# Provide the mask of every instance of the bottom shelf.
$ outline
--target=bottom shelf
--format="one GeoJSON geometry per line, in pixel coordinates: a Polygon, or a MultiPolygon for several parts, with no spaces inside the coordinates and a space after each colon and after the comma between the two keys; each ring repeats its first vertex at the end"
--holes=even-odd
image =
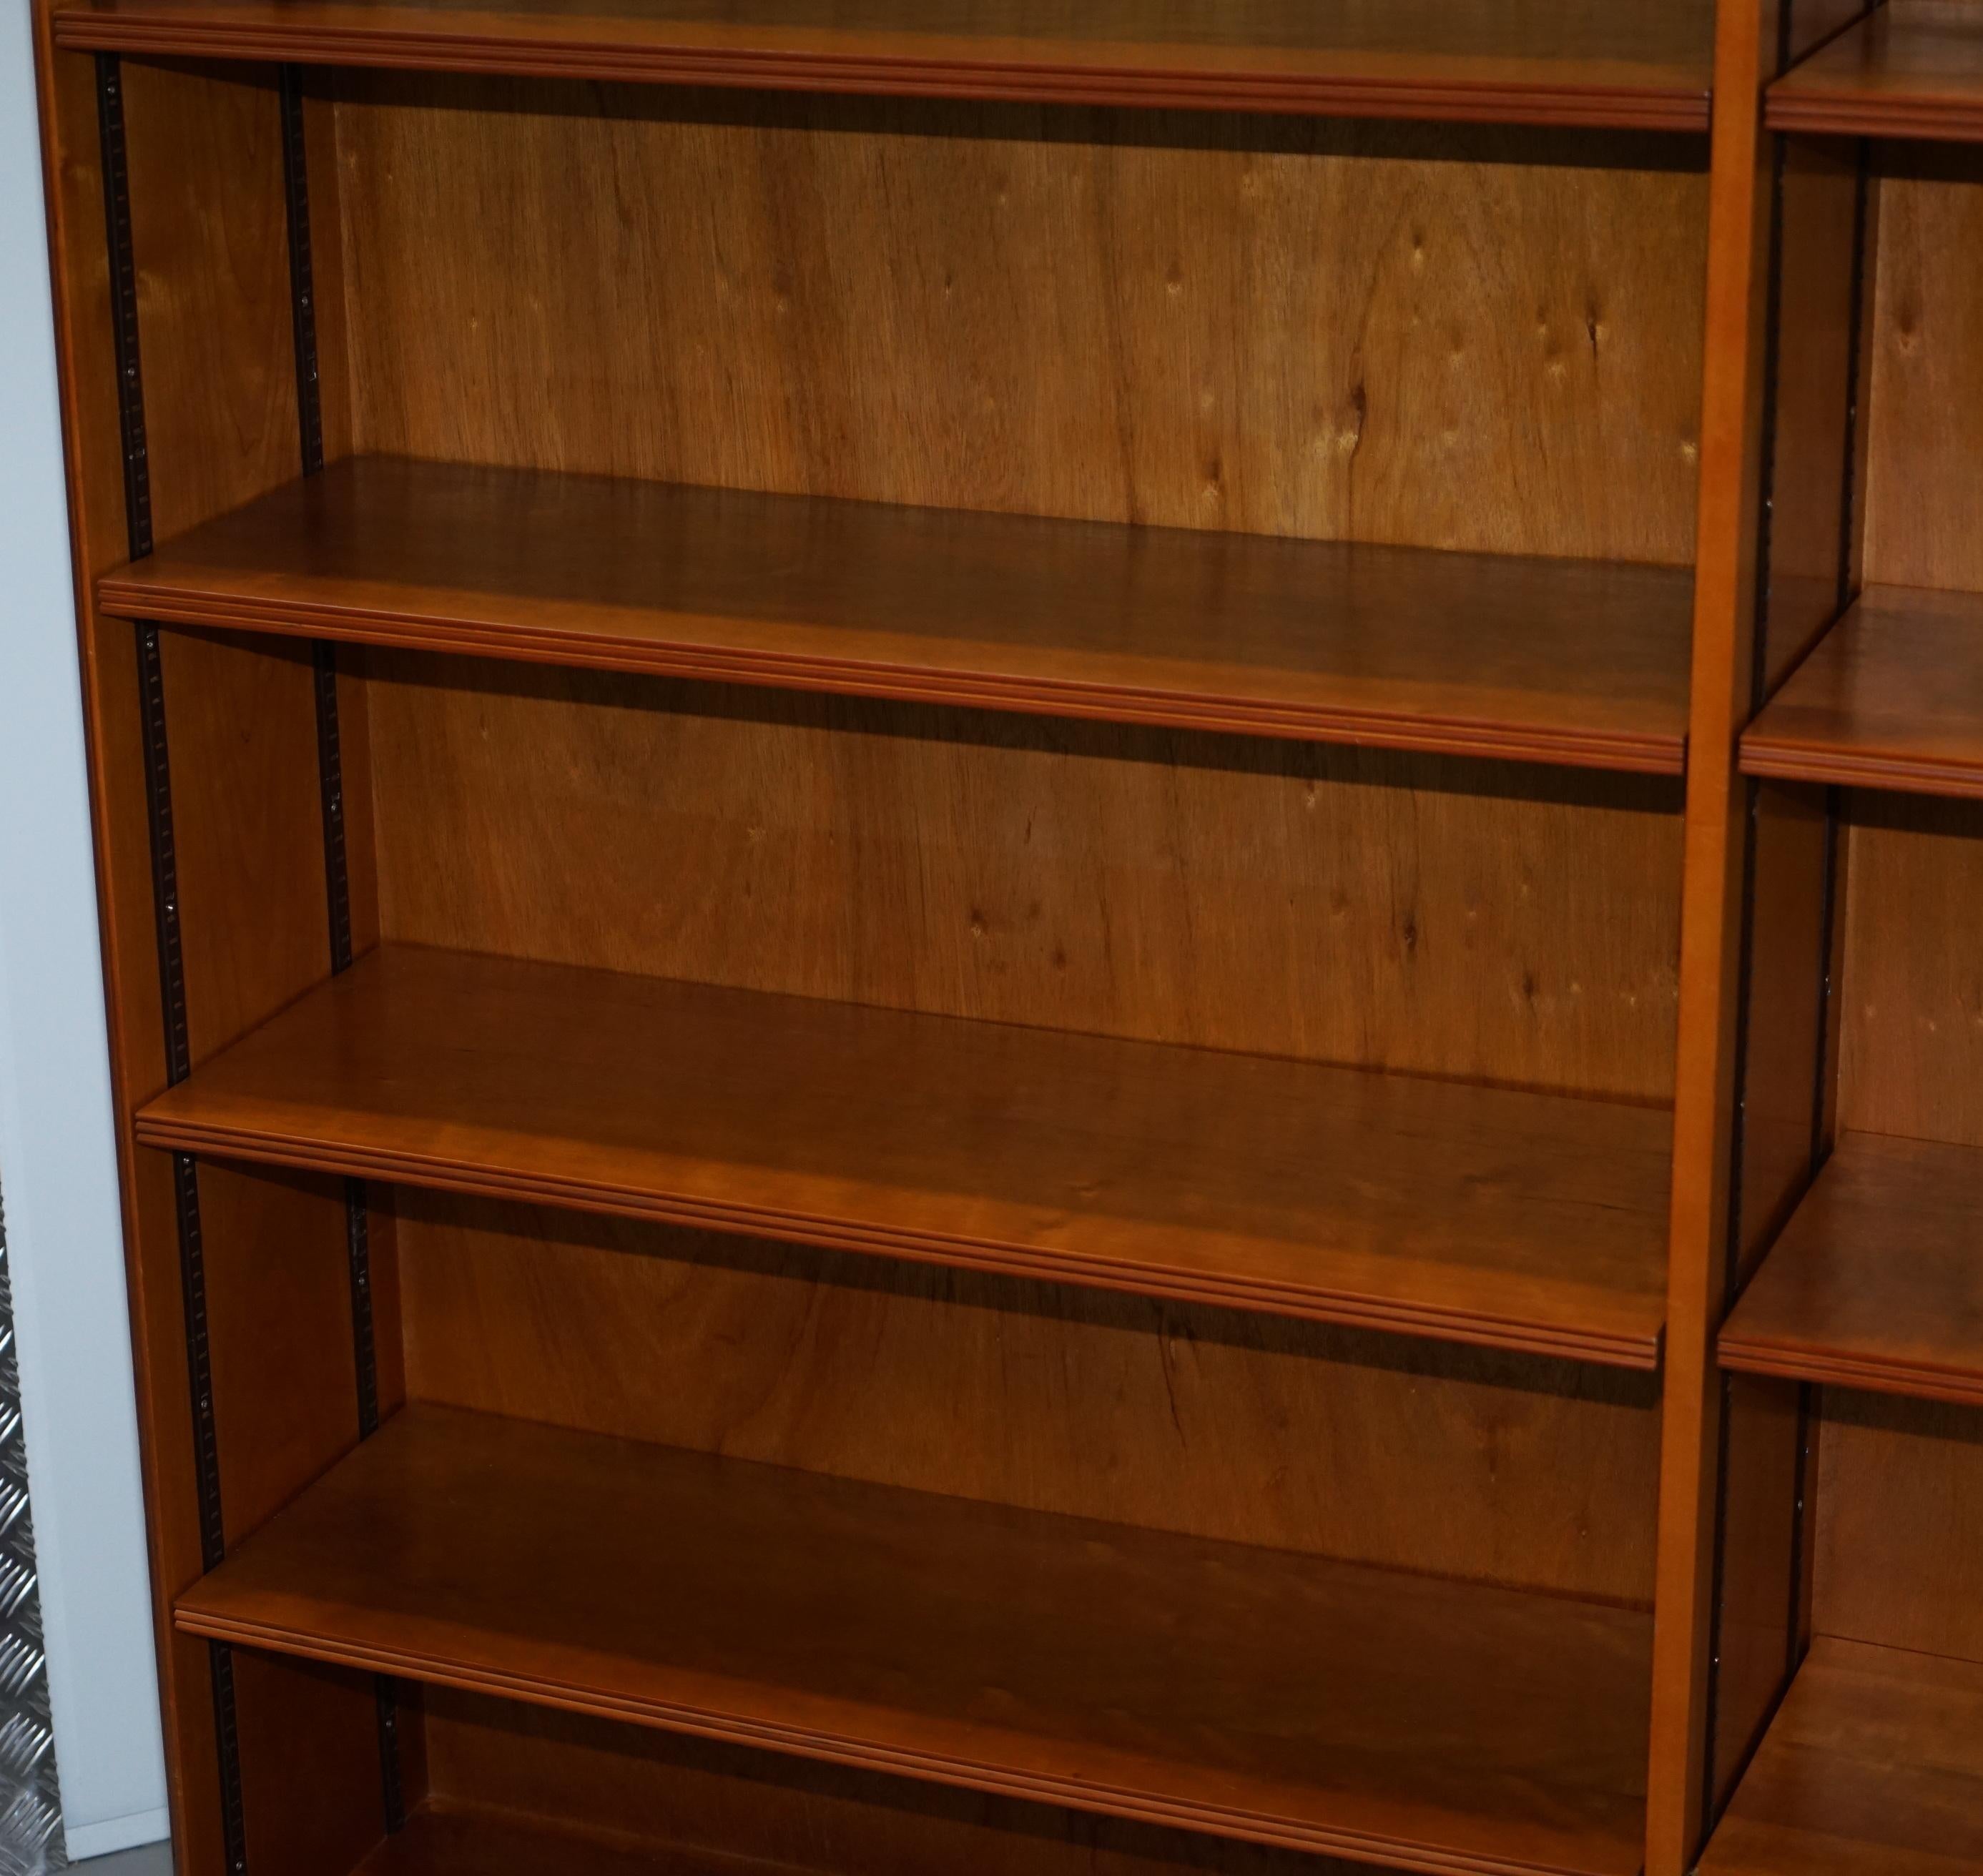
{"type": "Polygon", "coordinates": [[[1640,1868],[1651,1624],[1643,1613],[956,1499],[443,1408],[408,1407],[182,1596],[176,1616],[182,1631],[258,1648],[1072,1808],[1431,1871],[1631,1876],[1640,1868]]]}
{"type": "Polygon", "coordinates": [[[1815,1641],[1715,1834],[1700,1868],[1700,1876],[1972,1876],[1983,1871],[1983,1665],[1823,1637],[1815,1641]]]}

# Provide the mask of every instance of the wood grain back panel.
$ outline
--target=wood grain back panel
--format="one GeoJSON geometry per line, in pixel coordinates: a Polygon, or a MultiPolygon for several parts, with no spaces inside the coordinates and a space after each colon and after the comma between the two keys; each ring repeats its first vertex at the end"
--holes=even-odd
{"type": "Polygon", "coordinates": [[[391,453],[900,502],[1349,539],[1684,563],[1691,558],[1706,197],[1699,145],[1533,133],[685,93],[357,73],[345,76],[338,129],[356,448],[391,453]]]}
{"type": "Polygon", "coordinates": [[[382,914],[386,936],[408,941],[942,1013],[1655,1100],[1670,1091],[1677,935],[1678,789],[1666,783],[1002,717],[392,654],[368,654],[382,914]]]}
{"type": "Polygon", "coordinates": [[[1833,1389],[1827,1389],[1821,1457],[1814,1625],[1816,1633],[1925,1654],[1983,1663],[1983,1409],[1833,1389]]]}
{"type": "Polygon", "coordinates": [[[1841,1127],[1966,1145],[1983,1145],[1983,966],[1975,937],[1983,909],[1983,804],[1864,792],[1851,796],[1851,856],[1847,893],[1839,1119],[1841,1127]]]}
{"type": "Polygon", "coordinates": [[[1983,591],[1983,537],[1975,526],[1972,490],[1976,463],[1983,459],[1983,149],[1905,145],[1882,148],[1878,259],[1873,319],[1866,552],[1868,581],[1983,591]]]}
{"type": "Polygon", "coordinates": [[[410,1397],[887,1483],[1433,1573],[1642,1604],[1649,1599],[1657,1430],[1651,1377],[1347,1330],[523,1207],[401,1190],[396,1196],[410,1397]],[[657,1388],[656,1375],[694,1377],[657,1388]]]}
{"type": "Polygon", "coordinates": [[[624,1841],[754,1859],[736,1874],[896,1876],[1356,1876],[1369,1867],[916,1782],[432,1687],[423,1691],[436,1800],[586,1824],[624,1841]]]}

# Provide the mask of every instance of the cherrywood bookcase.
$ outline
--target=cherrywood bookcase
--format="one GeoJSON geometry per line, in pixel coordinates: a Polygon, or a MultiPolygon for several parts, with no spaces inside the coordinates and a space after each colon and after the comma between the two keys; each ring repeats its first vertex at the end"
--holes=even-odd
{"type": "Polygon", "coordinates": [[[611,1876],[781,1868],[826,1876],[1314,1876],[1371,1865],[1480,1876],[1942,1876],[1983,1866],[1983,6],[1847,0],[35,0],[124,1202],[180,1876],[611,1876]]]}

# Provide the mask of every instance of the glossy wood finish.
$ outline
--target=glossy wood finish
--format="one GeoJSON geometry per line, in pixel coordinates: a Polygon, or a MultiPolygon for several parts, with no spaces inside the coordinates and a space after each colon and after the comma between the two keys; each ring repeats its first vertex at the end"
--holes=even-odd
{"type": "Polygon", "coordinates": [[[354,449],[367,452],[814,496],[1333,540],[1687,566],[1697,500],[1706,185],[1699,141],[1317,120],[1074,112],[861,98],[686,96],[610,85],[341,72],[336,105],[354,449]]]}
{"type": "Polygon", "coordinates": [[[1983,1666],[1824,1637],[1815,1643],[1700,1863],[1701,1876],[1958,1876],[1983,1867],[1983,1666]]]}
{"type": "Polygon", "coordinates": [[[1983,1255],[1979,1255],[1975,1222],[1983,1213],[1983,1155],[1976,1149],[1857,1133],[1846,1136],[1722,1331],[1718,1349],[1723,1364],[1744,1370],[1983,1405],[1983,1255]]]}
{"type": "Polygon", "coordinates": [[[403,1279],[408,1387],[413,1399],[921,1490],[1650,1609],[1659,1381],[1650,1374],[1082,1287],[402,1187],[393,1195],[403,1279]],[[655,1374],[697,1374],[695,1387],[655,1388],[655,1374]]]}
{"type": "Polygon", "coordinates": [[[1680,866],[1679,789],[1671,780],[1037,719],[410,654],[367,653],[383,929],[396,941],[1003,1022],[1664,1104],[1671,1097],[1680,866]]]}
{"type": "Polygon", "coordinates": [[[1640,1615],[1074,1520],[1065,1520],[440,1410],[410,1407],[179,1602],[178,1621],[192,1632],[917,1775],[1320,1851],[1349,1850],[1422,1871],[1634,1872],[1639,1865],[1646,1621],[1640,1615]]]}
{"type": "Polygon", "coordinates": [[[1698,509],[1674,1124],[1646,1868],[1648,1876],[1686,1876],[1704,1832],[1722,1402],[1711,1347],[1728,1269],[1747,832],[1741,787],[1731,757],[1753,700],[1761,482],[1769,442],[1764,424],[1771,219],[1768,158],[1756,108],[1782,41],[1777,0],[1723,0],[1717,9],[1716,90],[1706,294],[1707,340],[1702,389],[1700,499],[1698,509]]]}
{"type": "MultiPolygon", "coordinates": [[[[94,576],[129,556],[95,62],[55,53],[47,8],[35,10],[86,734],[92,766],[115,1131],[124,1184],[126,1264],[159,1642],[167,1787],[182,1868],[224,1869],[219,1746],[209,1650],[169,1631],[169,1597],[202,1569],[185,1292],[169,1160],[135,1144],[131,1108],[164,1084],[167,1057],[133,629],[95,609],[94,576]]],[[[190,528],[295,473],[297,436],[277,112],[269,73],[135,63],[120,72],[141,360],[149,383],[145,432],[152,525],[162,533],[190,528]]],[[[167,736],[176,754],[189,1045],[196,1059],[286,1000],[323,970],[326,942],[314,793],[293,769],[298,670],[292,653],[182,639],[162,647],[167,736]]],[[[290,1247],[296,1283],[256,1284],[221,1300],[218,1314],[254,1298],[258,1348],[230,1344],[217,1357],[218,1414],[235,1436],[219,1462],[222,1522],[239,1532],[334,1460],[356,1435],[346,1314],[340,1309],[344,1210],[295,1187],[241,1204],[239,1187],[212,1192],[216,1275],[238,1271],[232,1227],[251,1219],[290,1247]],[[314,1384],[309,1400],[288,1396],[300,1374],[314,1384]],[[259,1397],[273,1371],[280,1404],[259,1397]]],[[[289,1740],[314,1767],[311,1793],[294,1801],[276,1757],[251,1756],[242,1769],[242,1794],[272,1853],[307,1837],[313,1854],[346,1867],[378,1818],[375,1718],[319,1678],[284,1672],[240,1684],[261,1737],[289,1740]],[[355,1744],[367,1761],[352,1783],[355,1744]]]]}
{"type": "Polygon", "coordinates": [[[144,1110],[140,1137],[152,1145],[613,1210],[881,1253],[1119,1287],[1650,1367],[1659,1354],[1659,1217],[1666,1193],[1667,1120],[1657,1111],[885,1012],[517,962],[389,946],[375,953],[144,1110]]]}
{"type": "Polygon", "coordinates": [[[305,6],[262,0],[89,0],[56,10],[57,44],[80,49],[697,84],[964,97],[1704,129],[1707,121],[1709,8],[1697,0],[1641,6],[1566,0],[1513,15],[1476,0],[1458,8],[1360,0],[1319,12],[1290,0],[1176,5],[1157,22],[1135,5],[1023,6],[1012,0],[949,0],[935,9],[906,0],[868,0],[853,8],[810,0],[667,0],[664,5],[527,0],[316,0],[305,6]]]}
{"type": "Polygon", "coordinates": [[[1983,545],[1965,488],[1983,449],[1983,344],[1978,337],[1977,309],[1983,302],[1983,148],[1973,145],[1869,144],[1878,205],[1878,252],[1870,262],[1870,394],[1863,407],[1868,446],[1864,566],[1868,584],[1983,593],[1983,545]]]}
{"type": "Polygon", "coordinates": [[[1891,587],[1872,587],[1801,666],[1742,737],[1742,767],[1755,774],[1970,797],[1983,796],[1983,595],[1941,593],[1891,587]]]}
{"type": "Polygon", "coordinates": [[[1965,0],[1892,0],[1875,9],[1771,85],[1767,96],[1767,122],[1777,131],[1901,138],[1983,140],[1983,23],[1965,0]]]}
{"type": "Polygon", "coordinates": [[[1983,1663],[1983,1601],[1975,1595],[1978,1557],[1983,1554],[1983,1410],[1974,1407],[1828,1387],[1820,1434],[1813,1617],[1814,1632],[1951,1660],[1983,1663]]]}
{"type": "Polygon", "coordinates": [[[103,579],[99,603],[120,616],[858,694],[1677,773],[1684,756],[1689,579],[1667,569],[1335,546],[908,509],[361,458],[278,492],[103,579]]]}
{"type": "MultiPolygon", "coordinates": [[[[1864,565],[1871,578],[1978,590],[1967,392],[1976,250],[1956,160],[1881,158],[1878,242],[1861,241],[1855,152],[1800,143],[1779,166],[1760,115],[1764,84],[1849,21],[1850,0],[1724,0],[1710,173],[1596,74],[1586,29],[1696,37],[1706,8],[1304,8],[1262,29],[1266,0],[1209,13],[1026,8],[1030,42],[994,45],[1000,0],[845,20],[768,69],[743,0],[674,26],[342,0],[42,0],[75,130],[59,237],[85,365],[105,330],[81,34],[161,35],[135,109],[148,373],[172,540],[116,603],[164,611],[166,566],[233,529],[241,556],[166,634],[202,1070],[146,1138],[241,1156],[209,1165],[209,1252],[232,1572],[356,1474],[346,1301],[337,1294],[337,1173],[372,1177],[382,1397],[497,1412],[518,1438],[781,1480],[809,1502],[905,1495],[948,1529],[1050,1531],[1010,1598],[895,1564],[838,1579],[916,1634],[911,1681],[965,1688],[945,1722],[1000,1730],[961,1777],[909,1769],[847,1725],[748,1749],[744,1724],[793,1726],[818,1625],[733,1614],[771,1665],[729,1744],[551,1706],[675,1674],[647,1544],[604,1612],[568,1593],[581,1673],[522,1669],[546,1640],[526,1594],[489,1588],[470,1621],[480,1682],[523,1701],[433,1687],[402,1710],[415,1800],[593,1823],[630,1856],[738,1853],[843,1873],[1249,1876],[1320,1848],[1426,1869],[1632,1869],[1681,1875],[1811,1628],[1972,1658],[1977,1409],[1731,1378],[1711,1358],[1731,1280],[1795,1202],[1837,1104],[1849,1124],[1967,1137],[1969,805],[1856,806],[1839,843],[1828,782],[1745,793],[1740,730],[1864,565]],[[420,487],[582,486],[639,510],[544,540],[393,499],[346,517],[383,579],[307,523],[229,522],[295,472],[273,62],[345,59],[303,101],[331,492],[402,457],[420,487]],[[1275,1618],[1154,1704],[1129,1670],[1080,1676],[1056,1586],[1102,1564],[1065,1536],[1112,1520],[1110,1544],[1260,1565],[1275,1618]],[[359,973],[443,965],[541,987],[577,966],[630,973],[575,1026],[583,1000],[450,978],[337,1087],[303,659],[319,632],[341,648],[359,973]],[[1139,1821],[1083,1820],[1068,1753],[1133,1751],[1139,1821]],[[1207,1737],[1217,1691],[1329,1671],[1207,1737]],[[1313,109],[1548,119],[1549,128],[1343,122],[1313,109]],[[1075,1692],[960,1711],[1029,1661],[1075,1692]],[[1690,683],[1675,683],[1670,601],[1696,566],[1690,683]],[[1539,603],[1486,576],[1605,582],[1594,602],[1539,603]],[[1872,278],[1871,396],[1851,365],[1862,253],[1872,278]],[[1285,1584],[1381,1584],[1311,1624],[1285,1584]]],[[[354,1544],[370,1600],[316,1613],[329,1669],[241,1652],[257,1868],[351,1867],[378,1819],[363,1693],[393,1571],[354,1544]]],[[[122,1074],[155,1094],[155,979],[131,681],[97,579],[123,556],[99,526],[79,556],[122,1074]]],[[[133,1147],[149,1414],[166,1432],[155,1493],[177,1589],[191,1532],[164,1145],[133,1147]]],[[[219,1876],[203,1640],[168,1643],[188,1876],[219,1876]]],[[[558,1570],[597,1564],[565,1541],[570,1464],[476,1467],[458,1491],[558,1570]]],[[[697,1554],[732,1610],[816,1586],[791,1518],[741,1576],[720,1537],[697,1554]]],[[[870,1629],[828,1692],[892,1717],[893,1751],[941,1755],[870,1629]]],[[[115,517],[115,446],[93,368],[74,399],[80,512],[115,517]]],[[[1172,1597],[1171,1627],[1226,1621],[1219,1594],[1172,1597]]],[[[456,1618],[462,1569],[428,1577],[428,1615],[456,1618]]]]}
{"type": "Polygon", "coordinates": [[[417,1688],[433,1768],[433,1804],[448,1809],[557,1821],[582,1834],[682,1857],[701,1876],[697,1858],[742,1859],[746,1871],[804,1871],[826,1876],[1367,1876],[1370,1864],[1325,1858],[851,1767],[431,1685],[417,1688]]]}
{"type": "Polygon", "coordinates": [[[1848,797],[1851,829],[1841,999],[1840,1124],[1848,1130],[1983,1147],[1983,1078],[1977,1075],[1977,995],[1973,933],[1983,897],[1983,807],[1974,802],[1860,791],[1848,797]]]}

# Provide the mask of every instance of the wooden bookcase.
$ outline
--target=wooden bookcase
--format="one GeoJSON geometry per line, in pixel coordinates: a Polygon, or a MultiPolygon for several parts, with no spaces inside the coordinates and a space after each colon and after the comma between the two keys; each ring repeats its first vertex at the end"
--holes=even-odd
{"type": "Polygon", "coordinates": [[[176,1841],[182,1876],[629,1876],[777,1868],[823,1876],[1319,1876],[1370,1865],[1476,1876],[1945,1876],[1983,1864],[1983,6],[1925,0],[35,0],[125,1207],[176,1841]]]}

